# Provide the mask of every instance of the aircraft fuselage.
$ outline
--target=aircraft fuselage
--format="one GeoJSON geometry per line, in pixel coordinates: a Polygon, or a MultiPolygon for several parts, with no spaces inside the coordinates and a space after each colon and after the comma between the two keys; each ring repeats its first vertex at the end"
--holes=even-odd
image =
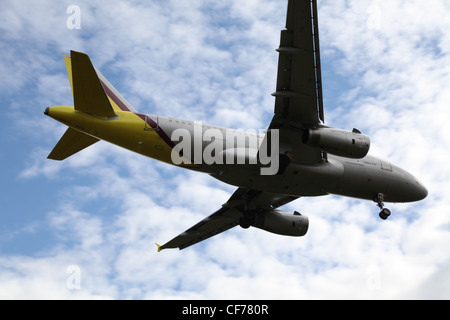
{"type": "Polygon", "coordinates": [[[216,153],[219,149],[227,151],[229,147],[243,151],[248,155],[255,155],[265,135],[254,131],[249,132],[202,124],[195,122],[160,116],[125,111],[116,113],[117,117],[101,118],[75,110],[71,107],[51,107],[46,110],[47,115],[81,132],[141,154],[174,165],[173,158],[177,143],[173,139],[177,130],[190,135],[190,153],[181,155],[185,161],[178,165],[184,168],[206,173],[223,182],[236,186],[268,192],[298,196],[317,196],[333,194],[363,199],[372,200],[380,193],[384,193],[384,202],[408,202],[421,200],[427,196],[427,190],[413,175],[393,164],[369,155],[361,159],[356,159],[327,155],[327,159],[321,163],[311,165],[290,163],[282,174],[261,175],[261,163],[236,163],[228,164],[226,160],[207,163],[204,156],[213,141],[217,144],[216,153]],[[200,152],[200,157],[195,155],[200,152]]]}

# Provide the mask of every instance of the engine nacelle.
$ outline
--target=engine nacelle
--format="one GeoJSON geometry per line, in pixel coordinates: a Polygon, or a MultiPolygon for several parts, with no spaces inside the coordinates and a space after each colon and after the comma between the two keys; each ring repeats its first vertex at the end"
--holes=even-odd
{"type": "Polygon", "coordinates": [[[255,220],[253,226],[276,234],[290,236],[304,236],[307,232],[309,225],[309,221],[307,217],[297,212],[292,213],[280,210],[274,210],[270,211],[266,211],[258,212],[255,216],[255,220]]]}
{"type": "Polygon", "coordinates": [[[315,147],[319,147],[326,152],[335,155],[349,158],[360,159],[366,156],[370,148],[370,138],[354,128],[352,132],[333,128],[324,127],[322,128],[306,129],[303,135],[303,143],[315,147]]]}

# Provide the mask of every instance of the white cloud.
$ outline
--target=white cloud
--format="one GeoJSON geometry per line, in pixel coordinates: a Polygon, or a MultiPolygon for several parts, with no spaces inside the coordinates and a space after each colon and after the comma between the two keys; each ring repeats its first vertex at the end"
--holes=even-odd
{"type": "Polygon", "coordinates": [[[422,203],[390,206],[394,215],[387,221],[378,220],[376,204],[337,197],[304,198],[286,206],[309,216],[311,225],[308,234],[302,238],[286,238],[254,229],[244,230],[236,228],[181,252],[176,250],[157,253],[153,242],[169,240],[220,207],[234,189],[209,177],[162,164],[101,142],[59,164],[44,159],[64,130],[41,115],[45,106],[39,107],[39,116],[23,117],[34,112],[38,101],[57,104],[71,99],[60,51],[49,57],[49,48],[87,50],[98,67],[138,110],[225,125],[236,123],[243,129],[260,129],[267,125],[273,110],[277,57],[275,52],[285,20],[285,2],[256,1],[217,3],[211,1],[177,2],[153,2],[148,5],[120,2],[95,4],[81,3],[82,29],[69,31],[65,28],[66,4],[12,2],[2,9],[2,31],[11,31],[1,44],[7,49],[0,70],[17,75],[9,81],[2,78],[2,89],[9,94],[28,88],[35,94],[32,105],[23,106],[20,99],[8,108],[14,125],[34,135],[29,157],[22,162],[22,180],[54,179],[58,183],[68,176],[73,180],[54,196],[54,210],[38,217],[47,223],[59,242],[33,256],[0,254],[0,298],[92,298],[321,299],[326,298],[345,299],[448,298],[449,257],[447,248],[450,238],[447,200],[449,196],[448,112],[449,38],[446,33],[450,9],[445,1],[374,1],[318,1],[323,58],[348,85],[335,100],[344,103],[332,111],[325,107],[334,125],[349,129],[356,127],[371,135],[373,152],[411,171],[425,182],[431,194],[422,203]],[[78,265],[81,271],[81,289],[67,288],[67,266],[78,265]]]}

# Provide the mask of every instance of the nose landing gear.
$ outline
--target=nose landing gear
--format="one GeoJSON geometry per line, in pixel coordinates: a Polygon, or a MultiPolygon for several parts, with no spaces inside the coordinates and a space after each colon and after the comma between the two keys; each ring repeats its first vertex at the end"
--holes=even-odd
{"type": "Polygon", "coordinates": [[[384,198],[384,194],[382,193],[378,193],[376,197],[374,198],[374,202],[376,202],[378,206],[381,210],[379,214],[379,217],[384,220],[385,220],[391,215],[391,211],[389,209],[385,208],[384,207],[384,202],[383,204],[384,198]]]}
{"type": "Polygon", "coordinates": [[[379,216],[380,218],[384,220],[385,220],[391,215],[391,211],[389,209],[385,208],[384,208],[380,211],[379,216]]]}

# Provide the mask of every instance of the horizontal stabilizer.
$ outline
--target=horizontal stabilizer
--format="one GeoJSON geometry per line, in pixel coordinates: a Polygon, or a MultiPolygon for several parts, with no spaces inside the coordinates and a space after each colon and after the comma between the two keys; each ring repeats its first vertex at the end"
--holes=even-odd
{"type": "Polygon", "coordinates": [[[49,155],[47,159],[59,160],[63,160],[76,153],[95,143],[99,141],[99,139],[90,136],[74,129],[68,128],[64,135],[62,137],[49,155]]]}
{"type": "Polygon", "coordinates": [[[116,115],[113,108],[110,103],[107,95],[104,90],[95,70],[88,55],[79,52],[71,51],[71,65],[72,81],[71,81],[73,92],[75,110],[91,114],[102,117],[115,117],[116,115]]]}

